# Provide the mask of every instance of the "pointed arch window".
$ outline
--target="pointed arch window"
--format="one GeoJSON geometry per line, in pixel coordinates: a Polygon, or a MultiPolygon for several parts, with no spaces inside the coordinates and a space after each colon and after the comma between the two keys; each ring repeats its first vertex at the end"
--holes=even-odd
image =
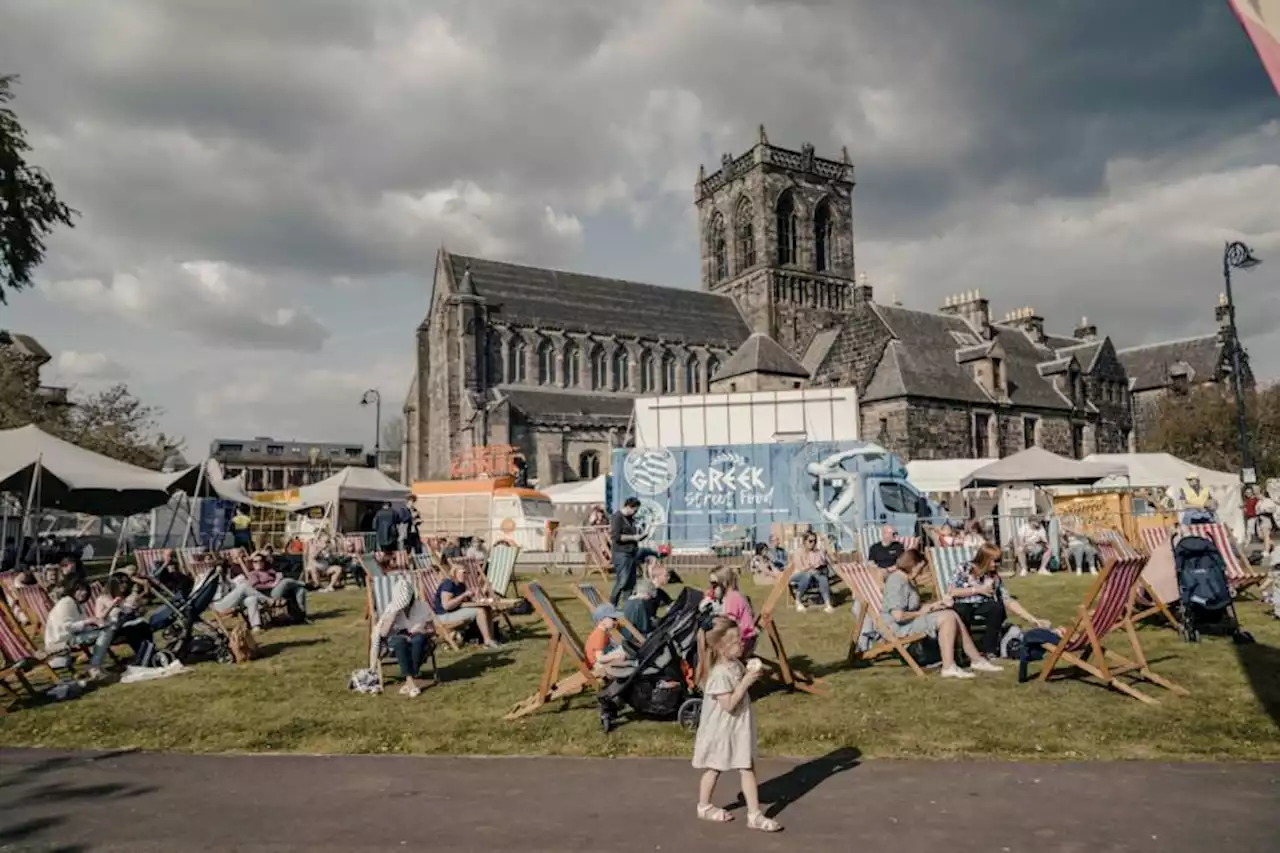
{"type": "Polygon", "coordinates": [[[756,261],[754,234],[753,207],[749,199],[744,197],[739,200],[735,213],[735,231],[737,242],[737,256],[742,269],[748,269],[754,266],[756,261]]]}
{"type": "Polygon", "coordinates": [[[640,393],[650,393],[654,391],[657,386],[655,372],[655,360],[652,353],[646,349],[641,352],[639,365],[640,367],[640,393]]]}
{"type": "Polygon", "coordinates": [[[727,279],[729,275],[728,250],[724,217],[718,212],[713,215],[710,227],[710,246],[713,268],[713,279],[718,282],[727,279]]]}
{"type": "Polygon", "coordinates": [[[598,452],[591,450],[580,454],[579,458],[578,473],[580,479],[594,479],[600,475],[600,456],[598,452]]]}
{"type": "Polygon", "coordinates": [[[501,339],[499,335],[491,331],[487,341],[487,360],[488,380],[489,386],[502,384],[505,380],[504,364],[501,339]]]}
{"type": "Polygon", "coordinates": [[[522,383],[526,381],[526,365],[527,347],[523,338],[515,337],[508,348],[507,383],[522,383]]]}
{"type": "Polygon", "coordinates": [[[789,190],[782,194],[778,201],[776,209],[778,244],[777,249],[777,261],[779,265],[789,265],[797,263],[797,228],[798,220],[793,193],[789,190]]]}
{"type": "Polygon", "coordinates": [[[577,344],[571,341],[565,345],[564,356],[563,386],[567,388],[578,387],[581,381],[581,351],[577,344]]]}
{"type": "Polygon", "coordinates": [[[677,359],[670,353],[665,353],[662,357],[662,380],[661,393],[668,394],[673,394],[677,392],[677,359]]]}
{"type": "Polygon", "coordinates": [[[685,365],[685,385],[686,393],[702,393],[702,379],[699,361],[695,355],[692,354],[688,356],[685,365]]]}
{"type": "Polygon", "coordinates": [[[833,228],[830,202],[825,198],[818,206],[814,214],[815,267],[816,271],[826,271],[832,269],[833,228]]]}
{"type": "Polygon", "coordinates": [[[541,385],[553,384],[555,380],[554,347],[549,340],[544,339],[539,342],[537,350],[537,382],[541,385]]]}
{"type": "Polygon", "coordinates": [[[597,344],[592,350],[590,358],[591,388],[597,390],[606,388],[608,384],[607,369],[607,361],[603,347],[597,344]]]}
{"type": "Polygon", "coordinates": [[[720,370],[721,364],[719,360],[716,356],[712,355],[708,359],[706,367],[706,372],[708,387],[720,370]]]}
{"type": "Polygon", "coordinates": [[[625,347],[619,346],[614,352],[612,360],[612,381],[610,386],[612,390],[626,390],[630,388],[629,369],[629,356],[625,347]]]}

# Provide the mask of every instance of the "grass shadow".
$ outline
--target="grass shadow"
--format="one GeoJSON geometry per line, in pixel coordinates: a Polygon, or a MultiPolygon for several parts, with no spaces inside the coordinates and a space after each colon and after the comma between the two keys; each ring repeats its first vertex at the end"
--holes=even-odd
{"type": "Polygon", "coordinates": [[[514,652],[500,650],[488,652],[477,650],[456,661],[440,665],[437,673],[440,683],[448,683],[478,678],[493,670],[506,667],[515,663],[514,652]]]}
{"type": "MultiPolygon", "coordinates": [[[[822,756],[800,764],[783,774],[760,783],[759,794],[760,802],[769,804],[765,811],[766,817],[775,818],[789,806],[811,792],[829,778],[857,767],[861,762],[861,752],[857,748],[845,746],[834,750],[822,756]]],[[[740,793],[738,799],[729,807],[730,811],[745,808],[745,801],[740,793]]]]}
{"type": "Polygon", "coordinates": [[[260,645],[256,659],[261,660],[273,657],[288,649],[305,647],[330,643],[330,638],[317,638],[315,639],[304,639],[278,642],[260,645]]]}
{"type": "Polygon", "coordinates": [[[1280,649],[1260,643],[1250,643],[1235,646],[1237,657],[1254,695],[1262,706],[1264,711],[1275,725],[1280,727],[1280,649]]]}
{"type": "Polygon", "coordinates": [[[112,783],[77,786],[60,782],[55,782],[34,788],[28,791],[18,800],[18,804],[54,798],[61,800],[87,799],[108,797],[117,798],[135,797],[156,792],[159,788],[152,785],[129,785],[121,783],[112,783]]]}

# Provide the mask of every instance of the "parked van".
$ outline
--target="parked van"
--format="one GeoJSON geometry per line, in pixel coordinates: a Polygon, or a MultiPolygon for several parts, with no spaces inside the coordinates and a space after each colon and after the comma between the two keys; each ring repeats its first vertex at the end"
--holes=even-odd
{"type": "Polygon", "coordinates": [[[467,480],[419,481],[412,484],[413,498],[422,519],[421,536],[482,537],[490,544],[500,540],[513,541],[525,550],[548,551],[556,525],[554,509],[549,496],[533,489],[515,487],[513,477],[501,477],[467,480]]]}

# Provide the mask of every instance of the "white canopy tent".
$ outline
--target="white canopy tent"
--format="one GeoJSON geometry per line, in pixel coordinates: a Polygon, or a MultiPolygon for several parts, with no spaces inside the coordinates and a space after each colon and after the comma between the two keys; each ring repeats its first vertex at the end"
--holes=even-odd
{"type": "Polygon", "coordinates": [[[294,511],[320,506],[326,506],[346,501],[383,502],[401,503],[406,501],[412,496],[412,490],[375,469],[367,468],[347,467],[326,479],[299,489],[299,498],[281,507],[294,511]]]}
{"type": "Polygon", "coordinates": [[[1109,476],[1124,475],[1127,469],[1122,463],[1106,462],[1083,462],[1063,457],[1038,447],[1032,447],[979,468],[962,480],[963,488],[986,487],[1017,484],[1034,485],[1051,485],[1077,483],[1092,483],[1109,476]]]}
{"type": "Polygon", "coordinates": [[[961,492],[961,483],[975,471],[989,464],[993,460],[985,459],[945,459],[941,460],[917,460],[907,463],[907,473],[909,482],[923,493],[945,494],[961,492]]]}
{"type": "Polygon", "coordinates": [[[549,497],[553,505],[604,505],[606,498],[606,476],[602,475],[593,479],[568,483],[558,484],[539,489],[541,492],[549,497]]]}
{"type": "Polygon", "coordinates": [[[1099,486],[1131,486],[1137,488],[1163,489],[1172,494],[1185,483],[1190,472],[1196,473],[1204,486],[1208,488],[1218,504],[1217,516],[1229,526],[1239,542],[1243,542],[1246,533],[1243,512],[1243,488],[1239,475],[1200,467],[1167,453],[1133,453],[1129,454],[1095,454],[1087,457],[1086,461],[1122,465],[1128,470],[1128,478],[1109,477],[1099,482],[1099,486]]]}

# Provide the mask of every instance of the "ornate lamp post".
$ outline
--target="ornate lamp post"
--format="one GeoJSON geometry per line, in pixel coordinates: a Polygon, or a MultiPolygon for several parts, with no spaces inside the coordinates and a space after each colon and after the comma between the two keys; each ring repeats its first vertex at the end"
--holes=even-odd
{"type": "Polygon", "coordinates": [[[360,402],[362,406],[366,406],[372,403],[375,407],[375,469],[379,468],[380,464],[380,406],[381,402],[379,390],[375,389],[369,389],[364,392],[361,398],[360,402]]]}
{"type": "Polygon", "coordinates": [[[1231,275],[1233,269],[1248,270],[1258,266],[1261,262],[1247,245],[1238,241],[1225,244],[1223,259],[1223,270],[1231,351],[1232,379],[1236,408],[1238,438],[1241,456],[1243,480],[1250,483],[1256,478],[1253,469],[1253,462],[1248,440],[1239,339],[1233,297],[1231,275]]]}

